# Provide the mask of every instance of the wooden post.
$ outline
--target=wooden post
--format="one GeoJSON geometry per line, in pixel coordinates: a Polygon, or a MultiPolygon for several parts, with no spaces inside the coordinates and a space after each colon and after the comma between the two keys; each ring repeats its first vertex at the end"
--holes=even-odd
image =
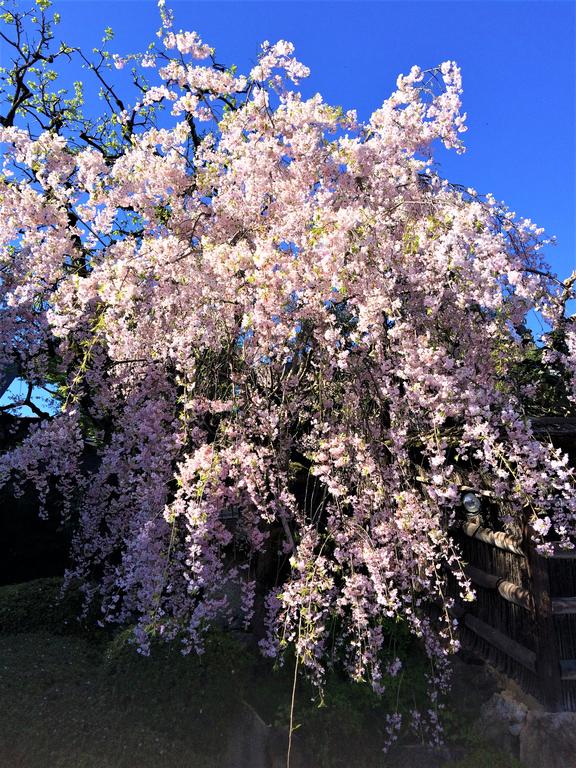
{"type": "Polygon", "coordinates": [[[562,710],[563,705],[561,669],[554,623],[553,606],[550,594],[549,572],[547,559],[538,555],[527,531],[526,541],[528,561],[531,574],[537,647],[536,672],[540,689],[548,710],[553,712],[562,710]]]}

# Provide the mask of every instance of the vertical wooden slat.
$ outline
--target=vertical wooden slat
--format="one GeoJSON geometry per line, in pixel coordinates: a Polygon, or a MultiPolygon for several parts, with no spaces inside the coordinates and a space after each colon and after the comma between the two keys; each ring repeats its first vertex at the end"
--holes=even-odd
{"type": "Polygon", "coordinates": [[[562,711],[563,705],[561,671],[557,640],[555,631],[552,601],[550,595],[550,583],[548,565],[548,560],[538,555],[533,544],[527,535],[527,552],[532,581],[534,608],[535,625],[537,637],[537,650],[536,671],[544,700],[550,711],[562,711]]]}

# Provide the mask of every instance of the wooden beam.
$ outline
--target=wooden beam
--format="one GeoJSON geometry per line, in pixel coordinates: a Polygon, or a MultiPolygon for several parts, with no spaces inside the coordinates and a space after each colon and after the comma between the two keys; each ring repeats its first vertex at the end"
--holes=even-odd
{"type": "Polygon", "coordinates": [[[468,564],[464,569],[466,576],[476,585],[489,589],[496,589],[500,580],[498,576],[490,574],[468,564]]]}
{"type": "Polygon", "coordinates": [[[484,588],[497,590],[502,598],[527,610],[531,610],[532,606],[532,599],[529,591],[522,587],[495,575],[486,572],[472,566],[466,566],[464,570],[466,574],[473,583],[484,588]]]}
{"type": "Polygon", "coordinates": [[[502,580],[498,586],[498,592],[504,599],[526,610],[531,611],[533,608],[533,601],[531,593],[526,589],[508,581],[502,580]]]}
{"type": "Polygon", "coordinates": [[[556,544],[554,544],[554,553],[550,556],[554,559],[576,559],[576,548],[569,550],[562,549],[556,544]]]}
{"type": "Polygon", "coordinates": [[[546,437],[553,438],[572,437],[576,436],[576,418],[572,417],[557,417],[541,417],[531,419],[531,425],[535,435],[538,438],[546,437]]]}
{"type": "Polygon", "coordinates": [[[576,680],[576,659],[569,660],[560,660],[561,674],[561,679],[564,681],[572,681],[576,680]]]}
{"type": "Polygon", "coordinates": [[[576,597],[557,597],[552,599],[551,603],[552,605],[552,612],[554,615],[571,614],[576,614],[576,597]]]}
{"type": "Polygon", "coordinates": [[[514,538],[503,532],[496,532],[490,529],[482,527],[476,523],[468,522],[463,522],[462,529],[463,533],[471,538],[475,538],[497,548],[508,551],[521,556],[526,556],[522,548],[522,543],[521,539],[514,538]]]}
{"type": "Polygon", "coordinates": [[[466,614],[464,621],[465,625],[473,632],[491,645],[519,663],[532,672],[536,672],[536,653],[530,650],[513,640],[503,633],[474,616],[470,614],[466,614]]]}

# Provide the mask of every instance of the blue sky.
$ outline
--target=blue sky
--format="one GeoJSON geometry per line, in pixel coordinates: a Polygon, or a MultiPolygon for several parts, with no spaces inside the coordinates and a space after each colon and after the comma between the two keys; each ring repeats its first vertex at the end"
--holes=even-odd
{"type": "MultiPolygon", "coordinates": [[[[468,112],[467,153],[462,156],[443,152],[439,154],[442,175],[505,201],[517,213],[528,217],[557,237],[558,245],[546,251],[548,260],[562,278],[576,268],[575,227],[576,134],[575,119],[576,74],[574,2],[500,1],[419,2],[285,1],[201,0],[166,1],[174,9],[176,29],[195,29],[217,52],[219,62],[238,65],[241,71],[251,68],[262,40],[288,39],[295,43],[298,57],[313,70],[310,78],[299,87],[306,96],[319,91],[327,102],[357,109],[360,117],[367,117],[394,88],[397,73],[407,72],[414,63],[424,68],[454,58],[462,68],[464,83],[464,109],[468,112]]],[[[156,0],[57,0],[53,7],[63,15],[59,33],[67,42],[91,48],[99,44],[104,27],[111,25],[116,35],[110,48],[120,54],[145,49],[159,27],[156,0]]]]}

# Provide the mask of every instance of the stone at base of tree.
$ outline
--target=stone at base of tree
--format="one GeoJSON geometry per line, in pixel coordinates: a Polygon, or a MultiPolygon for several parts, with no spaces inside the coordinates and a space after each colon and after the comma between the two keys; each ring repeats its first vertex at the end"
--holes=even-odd
{"type": "MultiPolygon", "coordinates": [[[[288,744],[288,728],[267,725],[253,708],[247,703],[243,701],[242,708],[230,733],[226,754],[221,768],[285,768],[286,764],[288,744]]],[[[297,734],[293,734],[290,765],[293,768],[313,768],[313,762],[308,762],[297,734]]]]}
{"type": "Polygon", "coordinates": [[[514,755],[518,755],[518,737],[524,726],[528,712],[526,704],[518,700],[511,691],[505,690],[494,694],[481,708],[481,716],[477,725],[479,731],[483,738],[499,745],[502,750],[514,755]]]}
{"type": "Polygon", "coordinates": [[[252,708],[243,704],[242,709],[235,721],[229,735],[227,752],[223,764],[223,768],[269,768],[266,757],[269,728],[252,708]]]}
{"type": "Polygon", "coordinates": [[[520,734],[520,759],[525,768],[576,768],[576,713],[570,712],[553,713],[539,712],[528,712],[523,728],[520,734]]]}

